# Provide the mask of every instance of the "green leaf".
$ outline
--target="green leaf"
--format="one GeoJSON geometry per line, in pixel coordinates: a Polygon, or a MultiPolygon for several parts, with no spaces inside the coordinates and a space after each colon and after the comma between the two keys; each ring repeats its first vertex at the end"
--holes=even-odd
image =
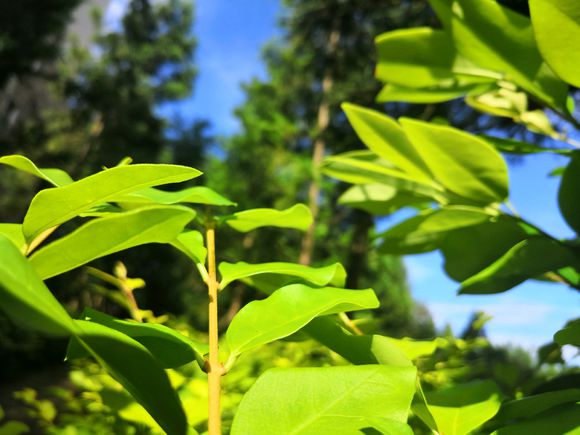
{"type": "Polygon", "coordinates": [[[347,332],[330,316],[322,316],[314,319],[304,327],[303,331],[322,344],[338,354],[353,364],[359,365],[368,364],[384,364],[405,367],[412,366],[411,360],[407,357],[406,353],[397,343],[393,343],[390,338],[379,335],[353,335],[347,332]]]}
{"type": "Polygon", "coordinates": [[[404,131],[395,120],[374,110],[366,109],[352,104],[344,103],[342,107],[355,131],[363,143],[372,151],[408,175],[410,179],[419,182],[430,182],[432,178],[431,174],[425,163],[415,148],[409,141],[404,131]]]}
{"type": "Polygon", "coordinates": [[[233,319],[227,331],[226,337],[232,354],[236,355],[261,345],[286,337],[299,330],[317,316],[322,316],[347,311],[376,308],[379,304],[373,290],[347,290],[329,287],[319,288],[312,288],[302,284],[293,284],[279,289],[263,300],[252,301],[241,309],[233,319]]]}
{"type": "Polygon", "coordinates": [[[31,241],[43,231],[65,222],[97,205],[107,202],[112,198],[151,186],[185,181],[198,176],[202,173],[195,169],[183,166],[171,165],[140,164],[115,167],[98,173],[65,186],[43,190],[34,197],[24,220],[23,231],[27,241],[31,241]]]}
{"type": "Polygon", "coordinates": [[[342,194],[338,200],[339,204],[355,208],[361,209],[375,215],[387,215],[407,206],[416,206],[426,204],[427,200],[408,193],[401,192],[391,186],[384,184],[364,184],[351,187],[342,194]]]}
{"type": "Polygon", "coordinates": [[[208,187],[200,186],[196,186],[177,191],[165,191],[153,188],[149,188],[128,194],[112,200],[115,202],[126,203],[152,203],[170,205],[170,204],[185,203],[201,204],[219,206],[235,206],[236,204],[208,187]]]}
{"type": "Polygon", "coordinates": [[[580,67],[580,54],[578,50],[580,43],[580,4],[575,0],[529,0],[532,23],[536,40],[542,56],[559,77],[576,87],[580,87],[580,78],[578,74],[580,67]]]}
{"type": "Polygon", "coordinates": [[[413,435],[413,431],[411,427],[404,423],[388,418],[377,417],[366,419],[370,427],[377,430],[384,435],[413,435]]]}
{"type": "Polygon", "coordinates": [[[553,391],[526,397],[519,399],[506,402],[502,405],[500,411],[494,420],[505,422],[509,422],[518,419],[528,418],[555,407],[567,403],[580,401],[580,389],[564,389],[566,390],[553,391]]]}
{"type": "Polygon", "coordinates": [[[554,341],[561,345],[571,344],[580,347],[580,320],[570,322],[564,329],[558,331],[554,336],[554,341]]]}
{"type": "Polygon", "coordinates": [[[414,403],[413,410],[428,426],[434,422],[437,427],[430,427],[439,433],[447,435],[466,435],[493,417],[500,408],[500,392],[493,381],[480,381],[463,384],[440,390],[426,393],[427,406],[422,402],[414,403]]]}
{"type": "MultiPolygon", "coordinates": [[[[146,323],[121,320],[89,308],[84,309],[81,319],[102,325],[120,332],[132,338],[143,345],[165,368],[175,368],[196,360],[203,366],[203,356],[208,353],[208,346],[191,339],[171,328],[160,324],[146,323]]],[[[87,352],[78,341],[71,340],[67,354],[68,360],[87,356],[87,352]]]]}
{"type": "Polygon", "coordinates": [[[176,392],[172,389],[167,375],[160,364],[144,346],[127,335],[103,325],[86,321],[76,320],[75,324],[78,331],[76,337],[86,349],[150,414],[168,434],[187,434],[187,429],[186,417],[176,392]]]}
{"type": "Polygon", "coordinates": [[[268,370],[256,382],[242,400],[232,426],[232,435],[311,434],[322,435],[359,433],[361,429],[368,427],[368,420],[374,418],[387,418],[402,423],[406,422],[409,407],[415,388],[416,369],[412,367],[395,367],[380,365],[365,366],[277,369],[268,370]]]}
{"type": "Polygon", "coordinates": [[[418,201],[433,200],[444,203],[448,201],[443,188],[435,182],[418,182],[403,172],[395,168],[383,159],[379,159],[374,153],[355,151],[326,158],[321,169],[327,175],[349,183],[358,184],[383,184],[391,186],[400,192],[415,197],[418,201]]]}
{"type": "Polygon", "coordinates": [[[481,209],[473,207],[461,206],[452,206],[437,210],[427,210],[395,226],[379,236],[383,240],[378,251],[385,253],[401,255],[426,252],[437,249],[450,231],[483,223],[490,220],[491,216],[481,209]]]}
{"type": "Polygon", "coordinates": [[[189,230],[181,233],[177,237],[171,244],[189,257],[194,263],[205,264],[207,253],[207,249],[205,248],[203,235],[199,232],[194,230],[189,230]]]}
{"type": "Polygon", "coordinates": [[[186,224],[195,217],[195,212],[188,208],[177,206],[154,206],[123,213],[115,214],[90,221],[70,234],[57,240],[34,253],[30,259],[31,263],[42,278],[46,279],[68,271],[101,257],[140,245],[150,243],[168,243],[174,240],[181,232],[186,224]]]}
{"type": "Polygon", "coordinates": [[[505,75],[505,79],[513,82],[549,105],[564,110],[566,106],[567,85],[556,77],[542,58],[536,44],[531,23],[528,18],[494,1],[486,1],[460,0],[440,2],[431,0],[431,4],[437,3],[438,15],[442,18],[446,31],[450,33],[460,57],[468,60],[468,64],[456,60],[453,72],[469,74],[473,65],[505,75]]]}
{"type": "Polygon", "coordinates": [[[18,224],[0,223],[0,235],[6,236],[20,251],[25,252],[27,245],[22,232],[22,225],[18,224]]]}
{"type": "Polygon", "coordinates": [[[461,83],[455,80],[449,83],[441,83],[436,86],[428,87],[417,89],[390,84],[385,85],[376,97],[376,101],[381,103],[394,102],[404,102],[418,104],[428,104],[446,102],[463,96],[469,94],[480,94],[489,90],[491,85],[483,83],[461,83]]]}
{"type": "Polygon", "coordinates": [[[508,196],[508,176],[506,163],[498,152],[485,141],[475,136],[450,127],[404,118],[400,121],[409,138],[435,177],[441,184],[454,193],[473,202],[484,204],[501,202],[508,196]]]}
{"type": "Polygon", "coordinates": [[[346,272],[344,268],[339,262],[325,267],[316,268],[298,264],[277,262],[257,264],[249,264],[244,262],[232,263],[221,262],[218,268],[221,275],[220,290],[222,290],[230,283],[234,281],[260,274],[269,274],[284,275],[298,278],[318,286],[332,285],[338,287],[344,287],[346,278],[346,272]]]}
{"type": "Polygon", "coordinates": [[[72,178],[65,172],[59,169],[55,169],[49,168],[39,169],[32,161],[25,157],[20,155],[10,155],[6,156],[0,157],[0,163],[28,173],[36,176],[46,181],[55,186],[62,186],[73,182],[72,178]]]}
{"type": "Polygon", "coordinates": [[[13,243],[5,236],[0,234],[0,306],[6,315],[15,323],[21,326],[44,334],[56,336],[69,336],[74,327],[72,320],[68,314],[44,284],[28,261],[13,243]]]}
{"type": "Polygon", "coordinates": [[[502,257],[480,272],[464,281],[461,286],[460,294],[487,294],[504,292],[526,280],[577,262],[579,262],[566,247],[552,239],[541,237],[536,237],[520,242],[505,253],[502,257]]]}
{"type": "Polygon", "coordinates": [[[559,207],[563,217],[571,228],[578,234],[580,234],[580,201],[577,200],[580,196],[580,154],[574,156],[568,165],[562,177],[558,195],[558,199],[559,207]]]}
{"type": "Polygon", "coordinates": [[[528,237],[528,233],[514,220],[508,217],[500,216],[494,221],[456,230],[449,234],[442,242],[440,247],[445,260],[444,270],[451,278],[457,281],[463,281],[479,272],[497,260],[516,244],[528,237]]]}
{"type": "Polygon", "coordinates": [[[304,231],[312,224],[312,216],[308,207],[302,204],[297,204],[285,210],[277,210],[265,208],[254,209],[238,212],[223,218],[226,224],[240,232],[248,232],[254,229],[267,226],[298,229],[304,231]]]}
{"type": "Polygon", "coordinates": [[[412,88],[419,88],[436,85],[443,80],[454,79],[452,68],[455,56],[455,51],[452,42],[446,32],[425,27],[421,28],[402,29],[388,32],[377,37],[376,44],[378,55],[378,61],[375,74],[378,80],[412,88]]]}
{"type": "Polygon", "coordinates": [[[553,435],[578,435],[580,424],[580,404],[576,403],[552,409],[540,414],[533,418],[524,420],[524,421],[501,428],[494,432],[493,435],[515,435],[530,434],[553,435]]]}
{"type": "Polygon", "coordinates": [[[549,153],[565,155],[570,155],[573,151],[568,149],[546,148],[533,144],[513,139],[496,137],[485,135],[478,136],[492,145],[499,151],[512,154],[524,154],[549,153]]]}

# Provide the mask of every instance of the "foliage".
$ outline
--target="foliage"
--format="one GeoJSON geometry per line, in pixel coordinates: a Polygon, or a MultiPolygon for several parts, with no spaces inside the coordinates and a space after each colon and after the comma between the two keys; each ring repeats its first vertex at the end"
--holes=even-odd
{"type": "MultiPolygon", "coordinates": [[[[340,199],[346,204],[384,216],[405,207],[416,207],[418,214],[385,231],[378,239],[379,250],[386,254],[420,253],[439,249],[445,258],[445,270],[452,279],[460,282],[459,294],[484,294],[504,292],[531,278],[561,283],[579,291],[580,260],[576,239],[557,240],[510,209],[507,166],[499,152],[531,154],[554,151],[571,159],[562,177],[558,198],[561,212],[568,225],[577,232],[578,162],[575,141],[552,126],[550,114],[554,113],[577,128],[580,124],[574,119],[567,88],[575,83],[568,72],[577,67],[575,58],[562,55],[567,43],[577,43],[580,26],[574,2],[559,0],[530,2],[531,20],[491,0],[466,1],[460,0],[446,1],[432,0],[431,4],[443,25],[443,29],[417,28],[389,32],[376,38],[379,55],[376,77],[387,83],[377,98],[381,101],[404,101],[412,103],[435,103],[463,97],[468,105],[491,115],[508,117],[530,130],[563,141],[564,145],[555,150],[486,135],[473,135],[447,125],[404,118],[395,119],[354,104],[344,104],[343,108],[361,141],[368,147],[368,151],[344,153],[327,159],[324,166],[325,173],[355,185],[340,199]],[[546,35],[556,34],[562,39],[552,39],[546,35]]],[[[519,398],[507,406],[536,402],[545,404],[545,414],[528,409],[519,415],[505,418],[498,391],[492,384],[465,384],[425,393],[413,408],[417,416],[432,430],[444,433],[467,433],[491,419],[487,426],[499,429],[497,433],[522,433],[538,424],[542,433],[563,433],[578,426],[571,416],[577,399],[572,395],[552,403],[535,393],[542,391],[541,383],[531,388],[522,383],[517,386],[530,398],[519,398]],[[474,412],[473,418],[462,411],[465,404],[474,412]]],[[[555,344],[545,348],[543,360],[560,345],[577,343],[575,321],[554,335],[555,344]]],[[[548,390],[555,393],[571,386],[548,383],[548,390]]]]}

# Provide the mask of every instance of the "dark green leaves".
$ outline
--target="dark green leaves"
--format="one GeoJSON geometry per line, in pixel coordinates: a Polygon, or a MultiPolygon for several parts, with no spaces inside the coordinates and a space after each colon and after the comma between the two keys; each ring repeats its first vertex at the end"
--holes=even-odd
{"type": "Polygon", "coordinates": [[[580,234],[580,155],[575,155],[568,165],[563,175],[558,195],[559,206],[562,214],[568,224],[576,233],[580,234]]]}
{"type": "Polygon", "coordinates": [[[415,381],[416,371],[414,367],[398,367],[373,365],[366,366],[284,369],[272,369],[263,374],[244,397],[240,405],[232,426],[232,435],[241,435],[301,434],[308,435],[321,434],[358,433],[362,429],[370,426],[369,421],[374,418],[386,418],[405,424],[411,400],[415,390],[415,381]]]}
{"type": "Polygon", "coordinates": [[[554,341],[561,345],[571,344],[580,347],[580,320],[576,320],[570,322],[566,327],[559,331],[554,335],[554,341]]]}
{"type": "Polygon", "coordinates": [[[12,242],[0,233],[0,306],[6,315],[17,324],[44,334],[59,336],[69,336],[74,327],[71,318],[44,284],[28,261],[12,242]]]}
{"type": "Polygon", "coordinates": [[[294,284],[281,288],[265,299],[251,302],[242,308],[233,319],[228,329],[226,336],[232,354],[236,355],[261,345],[290,335],[300,329],[316,317],[347,311],[376,308],[379,304],[373,290],[347,290],[329,287],[319,288],[312,288],[302,284],[294,284]]]}
{"type": "Polygon", "coordinates": [[[187,431],[186,417],[176,392],[171,387],[168,377],[159,363],[143,345],[127,335],[115,330],[99,324],[86,321],[76,320],[74,328],[78,331],[75,337],[86,349],[151,415],[168,434],[184,435],[187,431]]]}
{"type": "Polygon", "coordinates": [[[89,222],[70,234],[48,245],[34,254],[30,260],[40,276],[44,279],[60,274],[98,258],[136,246],[148,243],[168,243],[174,240],[181,232],[186,224],[194,218],[195,212],[185,207],[173,206],[154,206],[124,213],[120,213],[93,220],[89,222]]]}
{"type": "Polygon", "coordinates": [[[195,169],[183,166],[169,165],[154,165],[145,164],[120,166],[108,169],[68,185],[44,190],[40,192],[33,199],[23,224],[23,232],[27,240],[30,241],[47,229],[61,224],[73,218],[97,205],[104,203],[115,197],[137,191],[147,187],[164,184],[185,181],[199,176],[201,173],[195,169]]]}

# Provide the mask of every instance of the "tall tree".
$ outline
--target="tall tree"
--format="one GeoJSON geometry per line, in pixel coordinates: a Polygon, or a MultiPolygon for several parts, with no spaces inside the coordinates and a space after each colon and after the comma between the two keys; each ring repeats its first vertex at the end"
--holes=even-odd
{"type": "Polygon", "coordinates": [[[347,100],[372,105],[379,86],[373,78],[374,37],[386,30],[432,20],[432,15],[425,2],[316,0],[286,0],[281,25],[285,33],[282,43],[269,44],[263,52],[270,78],[264,81],[255,80],[244,86],[247,100],[236,112],[242,126],[242,132],[229,139],[225,146],[227,156],[209,174],[216,186],[228,192],[245,206],[286,206],[296,197],[308,203],[316,219],[316,223],[303,238],[283,236],[261,246],[262,240],[249,241],[257,258],[261,249],[276,250],[285,258],[297,258],[304,264],[335,260],[343,262],[349,274],[349,285],[353,287],[372,286],[380,292],[390,308],[384,313],[382,326],[396,333],[403,333],[410,324],[413,307],[401,261],[396,258],[374,257],[371,236],[374,224],[373,219],[363,211],[352,211],[337,204],[337,199],[344,187],[322,177],[319,168],[325,154],[361,148],[340,109],[340,103],[347,100]],[[247,183],[227,183],[228,174],[244,174],[247,183]]]}

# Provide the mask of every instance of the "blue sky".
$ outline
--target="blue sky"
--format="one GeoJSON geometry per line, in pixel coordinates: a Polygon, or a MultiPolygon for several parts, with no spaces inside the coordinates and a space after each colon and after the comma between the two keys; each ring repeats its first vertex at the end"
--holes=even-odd
{"type": "MultiPolygon", "coordinates": [[[[166,116],[177,112],[186,119],[205,118],[212,122],[214,134],[229,134],[236,131],[238,126],[232,114],[233,108],[244,100],[239,84],[254,77],[266,77],[260,58],[260,50],[264,43],[280,34],[275,24],[281,11],[278,0],[198,0],[197,5],[197,17],[194,31],[198,39],[197,64],[200,69],[193,98],[160,109],[166,116]]],[[[442,261],[438,252],[407,257],[405,261],[414,297],[427,305],[438,327],[450,324],[455,332],[460,332],[473,310],[482,309],[494,317],[487,327],[489,338],[496,343],[511,343],[530,350],[550,340],[554,332],[563,326],[566,320],[579,315],[580,295],[560,285],[528,282],[505,294],[478,296],[456,296],[457,284],[447,278],[441,269],[442,261]]],[[[565,164],[564,158],[545,154],[526,158],[522,164],[510,165],[511,201],[520,214],[555,236],[568,237],[573,234],[559,215],[556,199],[559,179],[546,177],[553,168],[565,164]]],[[[114,23],[127,0],[113,0],[106,16],[110,23],[114,23]]]]}

